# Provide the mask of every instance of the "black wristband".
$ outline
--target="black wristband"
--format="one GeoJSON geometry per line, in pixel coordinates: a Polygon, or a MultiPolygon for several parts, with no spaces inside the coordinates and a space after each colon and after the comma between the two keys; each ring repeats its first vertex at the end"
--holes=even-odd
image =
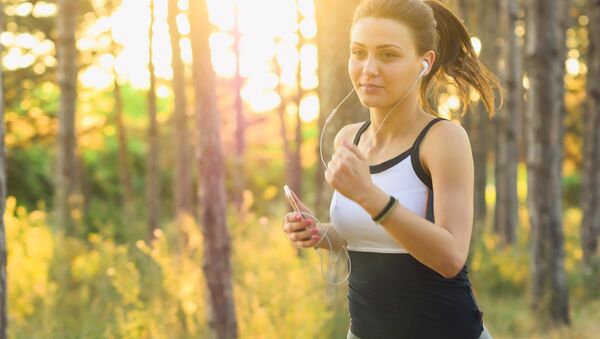
{"type": "Polygon", "coordinates": [[[393,196],[390,196],[390,198],[388,202],[382,211],[381,211],[374,217],[372,217],[372,220],[377,223],[387,216],[390,211],[395,204],[396,200],[393,196]]]}

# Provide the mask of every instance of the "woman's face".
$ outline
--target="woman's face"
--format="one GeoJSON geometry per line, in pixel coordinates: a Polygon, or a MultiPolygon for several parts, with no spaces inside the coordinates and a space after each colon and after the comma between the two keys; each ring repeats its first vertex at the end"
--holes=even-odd
{"type": "Polygon", "coordinates": [[[364,17],[355,22],[351,32],[350,55],[348,65],[349,74],[355,89],[362,104],[367,107],[387,107],[393,105],[404,96],[413,84],[422,68],[423,57],[418,55],[412,35],[406,25],[396,20],[382,18],[364,17]]]}

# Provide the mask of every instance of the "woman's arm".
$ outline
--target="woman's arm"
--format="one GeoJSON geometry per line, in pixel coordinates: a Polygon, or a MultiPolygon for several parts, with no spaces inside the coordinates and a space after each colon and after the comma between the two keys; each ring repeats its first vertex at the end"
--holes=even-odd
{"type": "MultiPolygon", "coordinates": [[[[467,134],[461,126],[451,123],[439,123],[431,128],[427,136],[421,144],[420,151],[424,169],[431,174],[434,194],[434,202],[435,224],[401,206],[396,207],[383,222],[382,226],[413,256],[418,260],[447,278],[454,277],[462,268],[467,258],[472,228],[474,172],[471,150],[467,134]]],[[[342,194],[358,203],[372,216],[377,215],[388,202],[389,196],[373,184],[370,175],[368,161],[356,146],[344,140],[335,153],[324,175],[328,183],[342,194]]]]}
{"type": "MultiPolygon", "coordinates": [[[[435,224],[416,214],[399,204],[381,224],[406,250],[418,260],[447,278],[452,278],[460,272],[467,258],[472,230],[474,177],[473,161],[469,139],[464,129],[457,124],[443,123],[432,128],[423,142],[420,149],[425,169],[429,171],[433,183],[435,224]]],[[[390,197],[373,184],[371,189],[358,196],[357,202],[372,216],[380,212],[390,197]]]]}

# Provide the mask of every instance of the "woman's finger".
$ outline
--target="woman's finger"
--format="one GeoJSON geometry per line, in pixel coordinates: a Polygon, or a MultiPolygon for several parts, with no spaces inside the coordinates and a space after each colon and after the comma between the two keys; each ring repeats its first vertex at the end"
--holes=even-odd
{"type": "Polygon", "coordinates": [[[306,241],[311,240],[313,235],[316,234],[314,231],[308,230],[304,230],[306,231],[300,231],[291,233],[290,236],[291,240],[294,241],[306,241]]]}
{"type": "Polygon", "coordinates": [[[344,150],[345,149],[352,153],[359,159],[364,160],[366,159],[364,155],[357,146],[345,140],[343,140],[342,145],[344,146],[344,150]]]}
{"type": "Polygon", "coordinates": [[[319,235],[315,235],[315,237],[311,237],[309,240],[299,241],[295,241],[294,243],[297,247],[301,248],[314,247],[316,243],[320,240],[320,236],[319,235]]]}
{"type": "Polygon", "coordinates": [[[305,229],[314,225],[315,224],[313,220],[311,219],[307,219],[297,222],[288,222],[284,223],[284,232],[289,233],[301,231],[305,229]]]}

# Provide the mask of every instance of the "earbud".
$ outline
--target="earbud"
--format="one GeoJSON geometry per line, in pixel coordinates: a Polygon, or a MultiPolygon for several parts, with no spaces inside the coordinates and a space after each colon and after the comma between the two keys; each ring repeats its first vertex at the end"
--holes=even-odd
{"type": "Polygon", "coordinates": [[[429,69],[429,65],[427,61],[425,60],[422,61],[423,68],[420,73],[419,72],[418,78],[420,78],[425,75],[425,74],[428,70],[429,69]]]}

